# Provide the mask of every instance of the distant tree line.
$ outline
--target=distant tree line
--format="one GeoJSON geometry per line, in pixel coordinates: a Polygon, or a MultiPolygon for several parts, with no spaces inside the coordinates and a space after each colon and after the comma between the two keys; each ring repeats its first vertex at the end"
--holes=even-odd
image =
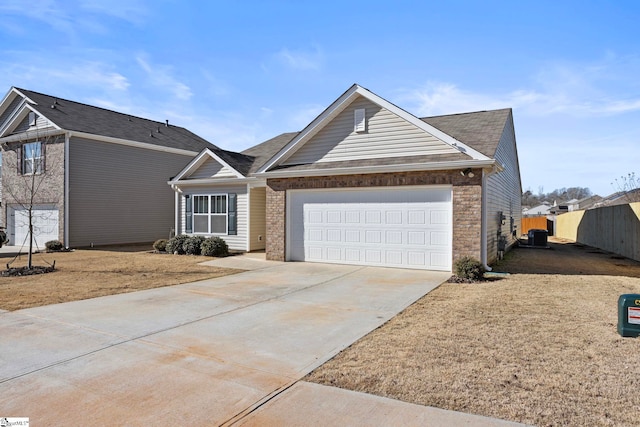
{"type": "Polygon", "coordinates": [[[585,187],[580,187],[560,188],[548,193],[544,193],[543,188],[539,186],[539,190],[537,194],[532,193],[531,189],[527,189],[522,195],[522,205],[531,206],[537,206],[545,202],[553,203],[556,202],[559,204],[573,199],[580,200],[592,196],[592,193],[590,189],[585,187]]]}

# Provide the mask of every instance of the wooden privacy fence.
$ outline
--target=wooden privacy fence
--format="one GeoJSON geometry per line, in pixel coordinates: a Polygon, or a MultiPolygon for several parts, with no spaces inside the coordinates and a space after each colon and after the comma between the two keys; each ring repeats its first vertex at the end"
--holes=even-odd
{"type": "Polygon", "coordinates": [[[556,236],[602,249],[636,260],[640,261],[640,202],[634,203],[566,213],[558,216],[556,222],[556,236]]]}
{"type": "Polygon", "coordinates": [[[538,216],[534,217],[523,217],[521,221],[522,225],[522,230],[521,234],[524,235],[528,234],[528,231],[532,229],[538,229],[547,230],[549,233],[549,235],[554,235],[553,221],[548,220],[546,216],[538,216]]]}

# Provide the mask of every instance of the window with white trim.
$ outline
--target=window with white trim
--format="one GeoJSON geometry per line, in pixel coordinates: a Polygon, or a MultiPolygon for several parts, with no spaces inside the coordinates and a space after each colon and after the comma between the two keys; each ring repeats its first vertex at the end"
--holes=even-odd
{"type": "Polygon", "coordinates": [[[25,175],[40,174],[44,172],[44,159],[42,142],[36,141],[37,142],[26,143],[22,145],[22,160],[21,164],[22,168],[22,174],[25,175]]]}
{"type": "Polygon", "coordinates": [[[193,233],[206,234],[227,234],[227,230],[228,226],[227,221],[227,194],[213,194],[211,195],[194,195],[192,204],[193,214],[193,219],[192,223],[193,229],[193,233]]]}

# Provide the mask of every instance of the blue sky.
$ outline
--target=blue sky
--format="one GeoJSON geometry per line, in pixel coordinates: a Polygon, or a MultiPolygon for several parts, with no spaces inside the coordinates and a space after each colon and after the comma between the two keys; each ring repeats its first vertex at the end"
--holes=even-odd
{"type": "Polygon", "coordinates": [[[184,126],[221,147],[239,151],[284,132],[300,130],[355,82],[419,117],[509,107],[513,108],[524,190],[548,192],[561,187],[587,187],[601,196],[617,191],[611,183],[622,175],[640,171],[640,3],[632,0],[608,1],[395,1],[303,1],[71,0],[3,0],[0,4],[0,92],[16,86],[140,116],[184,126]]]}

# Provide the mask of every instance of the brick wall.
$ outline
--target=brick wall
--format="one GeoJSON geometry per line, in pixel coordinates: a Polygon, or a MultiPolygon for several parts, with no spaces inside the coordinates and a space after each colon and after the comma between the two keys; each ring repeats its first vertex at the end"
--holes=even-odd
{"type": "Polygon", "coordinates": [[[453,171],[417,172],[371,174],[316,177],[276,178],[267,180],[267,224],[266,253],[267,259],[284,261],[286,252],[286,191],[292,189],[320,189],[366,187],[379,187],[413,185],[453,185],[453,261],[466,254],[481,260],[481,171],[476,169],[474,179],[461,176],[458,170],[453,171]]]}
{"type": "Polygon", "coordinates": [[[58,208],[59,222],[59,240],[63,242],[64,236],[64,140],[64,136],[54,136],[38,139],[46,144],[45,159],[45,173],[36,175],[18,175],[18,167],[17,150],[19,146],[26,142],[30,142],[34,140],[27,140],[8,144],[3,151],[2,162],[2,223],[7,226],[7,220],[8,208],[20,206],[27,206],[33,194],[33,205],[53,205],[58,208]]]}

